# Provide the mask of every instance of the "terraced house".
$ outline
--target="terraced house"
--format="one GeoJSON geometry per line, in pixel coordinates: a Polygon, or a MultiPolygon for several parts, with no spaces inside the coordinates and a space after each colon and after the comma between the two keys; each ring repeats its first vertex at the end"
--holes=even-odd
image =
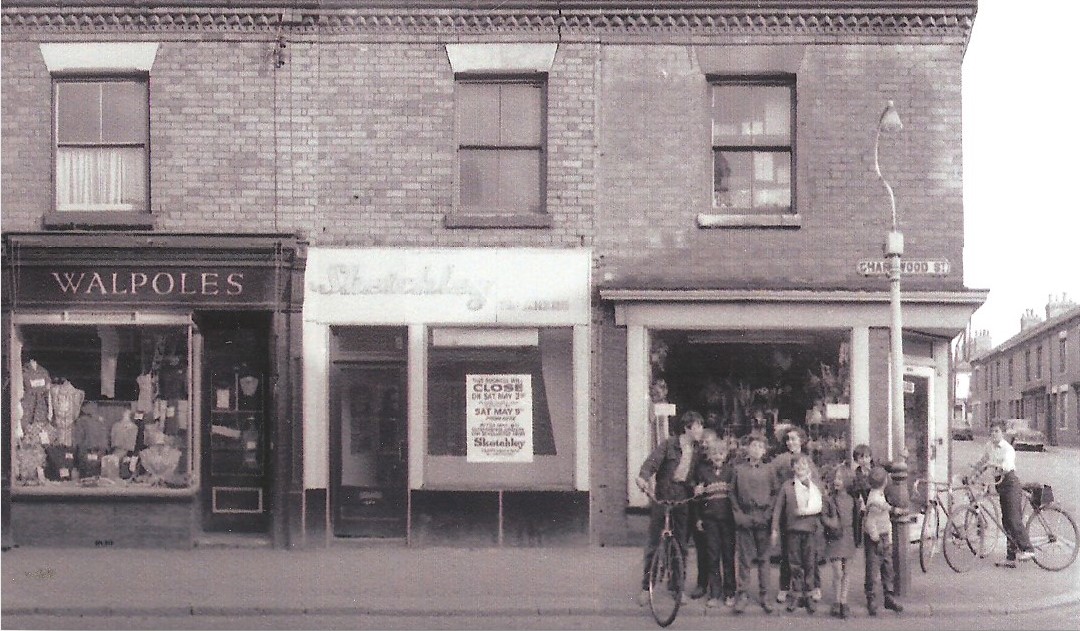
{"type": "Polygon", "coordinates": [[[415,545],[636,545],[644,535],[646,499],[632,483],[643,460],[691,408],[731,437],[793,425],[805,429],[819,463],[835,462],[863,441],[889,459],[897,442],[890,419],[890,298],[881,249],[889,232],[903,232],[904,434],[912,473],[948,468],[949,344],[987,294],[964,287],[960,69],[976,10],[976,0],[783,2],[382,0],[61,2],[12,0],[2,7],[3,407],[5,533],[21,544],[191,547],[229,535],[292,548],[380,538],[415,545]]]}

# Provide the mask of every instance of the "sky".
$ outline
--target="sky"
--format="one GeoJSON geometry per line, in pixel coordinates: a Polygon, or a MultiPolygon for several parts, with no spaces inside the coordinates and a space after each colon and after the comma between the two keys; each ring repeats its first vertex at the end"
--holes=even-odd
{"type": "Polygon", "coordinates": [[[990,289],[988,300],[972,317],[972,329],[988,329],[995,347],[1019,332],[1021,314],[1029,307],[1044,317],[1048,295],[1065,293],[1080,305],[1080,173],[1076,173],[1080,163],[1080,103],[1073,95],[1080,53],[1076,24],[1080,23],[1080,3],[1075,0],[980,0],[962,71],[965,232],[964,283],[971,289],[990,289]]]}

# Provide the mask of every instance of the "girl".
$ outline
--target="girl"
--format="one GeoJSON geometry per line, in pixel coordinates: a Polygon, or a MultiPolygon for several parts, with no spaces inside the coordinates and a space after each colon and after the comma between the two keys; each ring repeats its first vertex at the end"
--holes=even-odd
{"type": "Polygon", "coordinates": [[[822,521],[824,525],[825,539],[824,558],[828,560],[832,568],[834,601],[829,614],[840,619],[847,618],[850,612],[847,603],[847,597],[849,585],[849,561],[854,554],[856,538],[861,534],[854,529],[854,499],[850,493],[849,488],[854,478],[853,470],[849,466],[839,465],[825,477],[830,481],[829,492],[823,504],[822,521]]]}

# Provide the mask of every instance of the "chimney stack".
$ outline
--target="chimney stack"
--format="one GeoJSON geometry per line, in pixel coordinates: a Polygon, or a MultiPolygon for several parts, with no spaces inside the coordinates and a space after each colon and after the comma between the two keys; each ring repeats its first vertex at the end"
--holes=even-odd
{"type": "Polygon", "coordinates": [[[1039,325],[1043,322],[1042,316],[1036,313],[1034,309],[1028,308],[1021,317],[1021,332],[1026,331],[1039,325]]]}
{"type": "Polygon", "coordinates": [[[1077,306],[1075,302],[1068,297],[1067,293],[1062,293],[1060,297],[1053,294],[1049,296],[1045,309],[1046,315],[1046,319],[1049,320],[1068,311],[1077,306]]]}

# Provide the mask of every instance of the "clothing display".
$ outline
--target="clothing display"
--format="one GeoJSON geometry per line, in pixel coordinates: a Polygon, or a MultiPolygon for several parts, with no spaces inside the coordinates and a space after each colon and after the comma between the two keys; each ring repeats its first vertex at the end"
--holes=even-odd
{"type": "Polygon", "coordinates": [[[52,445],[58,443],[58,430],[47,420],[34,422],[26,428],[25,437],[30,440],[39,445],[44,446],[52,445]]]}
{"type": "Polygon", "coordinates": [[[94,413],[85,413],[76,420],[73,431],[73,444],[80,452],[95,451],[105,452],[109,446],[109,431],[103,419],[95,411],[94,413]]]}
{"type": "Polygon", "coordinates": [[[22,378],[24,391],[21,401],[23,414],[22,423],[24,428],[34,423],[49,420],[51,416],[49,406],[49,388],[51,380],[48,370],[38,364],[36,360],[31,359],[24,365],[22,378]]]}
{"type": "Polygon", "coordinates": [[[58,444],[45,447],[46,458],[45,471],[45,475],[48,480],[57,481],[68,481],[72,479],[76,464],[75,452],[71,447],[58,444]]]}
{"type": "Polygon", "coordinates": [[[132,452],[136,450],[137,442],[140,428],[131,418],[130,413],[125,413],[119,422],[113,425],[110,432],[111,444],[114,449],[120,449],[126,452],[132,452]]]}
{"type": "Polygon", "coordinates": [[[120,480],[121,478],[119,469],[120,465],[120,455],[114,453],[102,456],[101,461],[101,477],[112,480],[120,480]]]}
{"type": "Polygon", "coordinates": [[[100,392],[103,397],[115,398],[115,383],[117,364],[117,360],[119,353],[119,335],[115,326],[97,326],[97,334],[100,340],[101,356],[100,379],[100,392]]]}
{"type": "Polygon", "coordinates": [[[39,477],[46,462],[46,452],[40,443],[33,439],[28,433],[17,445],[15,454],[16,464],[16,479],[25,484],[35,484],[41,481],[39,477]]]}
{"type": "Polygon", "coordinates": [[[175,473],[181,454],[180,450],[165,444],[159,443],[146,448],[140,452],[139,456],[143,469],[152,476],[159,478],[175,473]]]}
{"type": "Polygon", "coordinates": [[[136,410],[142,412],[152,412],[154,404],[154,376],[150,373],[144,373],[135,378],[138,385],[139,393],[136,410]]]}
{"type": "Polygon", "coordinates": [[[103,451],[95,450],[90,451],[80,451],[77,458],[78,462],[77,468],[79,473],[79,478],[83,479],[100,476],[102,469],[102,459],[105,455],[103,451]]]}
{"type": "Polygon", "coordinates": [[[159,389],[158,395],[163,399],[187,399],[187,372],[176,357],[171,357],[166,359],[166,365],[162,367],[158,375],[159,389]]]}
{"type": "Polygon", "coordinates": [[[50,387],[49,394],[53,415],[53,422],[58,430],[58,443],[65,445],[73,445],[73,427],[85,397],[85,392],[77,388],[66,379],[60,384],[54,384],[50,387]]]}

